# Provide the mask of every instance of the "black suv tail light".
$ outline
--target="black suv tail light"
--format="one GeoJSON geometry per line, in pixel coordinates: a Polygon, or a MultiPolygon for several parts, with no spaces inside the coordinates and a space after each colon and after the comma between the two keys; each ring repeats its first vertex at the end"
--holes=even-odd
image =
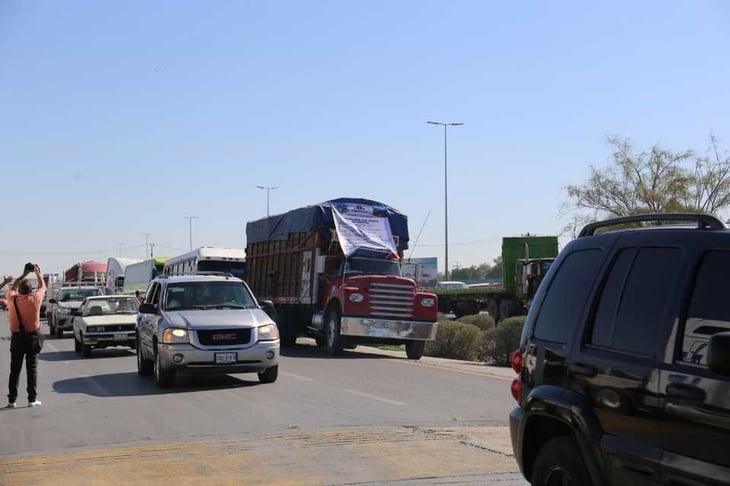
{"type": "Polygon", "coordinates": [[[522,352],[518,349],[512,353],[511,360],[511,364],[513,369],[519,376],[513,380],[510,387],[511,393],[514,399],[518,402],[520,402],[521,396],[521,389],[522,383],[520,377],[522,366],[522,352]]]}

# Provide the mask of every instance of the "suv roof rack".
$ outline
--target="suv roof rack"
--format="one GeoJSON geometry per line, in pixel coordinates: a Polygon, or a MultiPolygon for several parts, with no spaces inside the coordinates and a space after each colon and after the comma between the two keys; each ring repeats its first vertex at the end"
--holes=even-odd
{"type": "Polygon", "coordinates": [[[652,213],[648,214],[644,214],[619,217],[588,224],[583,228],[578,236],[579,238],[594,235],[597,229],[612,226],[628,223],[638,222],[661,221],[681,221],[688,222],[692,221],[697,222],[697,229],[725,229],[726,227],[724,223],[714,216],[706,214],[694,213],[652,213]]]}

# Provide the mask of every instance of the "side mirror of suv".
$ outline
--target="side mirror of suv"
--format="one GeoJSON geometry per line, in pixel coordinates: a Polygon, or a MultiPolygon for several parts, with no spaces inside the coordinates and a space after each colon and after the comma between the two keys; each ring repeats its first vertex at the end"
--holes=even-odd
{"type": "Polygon", "coordinates": [[[139,305],[138,311],[139,313],[148,314],[155,314],[157,311],[156,307],[152,304],[150,303],[143,303],[139,305]]]}
{"type": "Polygon", "coordinates": [[[708,358],[708,364],[711,371],[722,374],[730,375],[730,332],[721,332],[713,335],[710,339],[708,358]]]}
{"type": "Polygon", "coordinates": [[[267,314],[271,314],[271,313],[274,309],[273,301],[269,300],[262,300],[260,301],[259,302],[260,306],[267,314]]]}

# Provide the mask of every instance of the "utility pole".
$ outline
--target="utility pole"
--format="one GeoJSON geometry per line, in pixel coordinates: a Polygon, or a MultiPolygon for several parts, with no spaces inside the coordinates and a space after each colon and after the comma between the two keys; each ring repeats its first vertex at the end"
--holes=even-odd
{"type": "Polygon", "coordinates": [[[151,234],[152,233],[140,233],[145,236],[145,251],[144,255],[146,260],[148,254],[150,254],[149,251],[149,238],[151,234]]]}
{"type": "Polygon", "coordinates": [[[189,223],[189,242],[190,250],[192,250],[192,220],[194,219],[198,219],[198,216],[183,216],[183,218],[188,219],[189,223]]]}
{"type": "Polygon", "coordinates": [[[279,186],[267,186],[257,185],[256,187],[260,189],[266,190],[266,197],[267,217],[271,216],[270,215],[269,206],[269,199],[270,191],[279,188],[279,186]]]}

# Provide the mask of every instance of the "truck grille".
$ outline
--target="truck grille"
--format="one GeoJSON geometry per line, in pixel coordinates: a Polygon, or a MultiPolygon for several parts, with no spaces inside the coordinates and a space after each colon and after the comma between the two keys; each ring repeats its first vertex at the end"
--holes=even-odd
{"type": "Polygon", "coordinates": [[[202,345],[211,346],[219,345],[221,346],[247,344],[251,339],[251,329],[218,329],[216,330],[198,330],[197,333],[198,340],[202,345]]]}
{"type": "Polygon", "coordinates": [[[373,282],[370,287],[370,311],[374,317],[386,317],[404,319],[412,318],[415,291],[414,286],[407,284],[383,283],[373,282]]]}

